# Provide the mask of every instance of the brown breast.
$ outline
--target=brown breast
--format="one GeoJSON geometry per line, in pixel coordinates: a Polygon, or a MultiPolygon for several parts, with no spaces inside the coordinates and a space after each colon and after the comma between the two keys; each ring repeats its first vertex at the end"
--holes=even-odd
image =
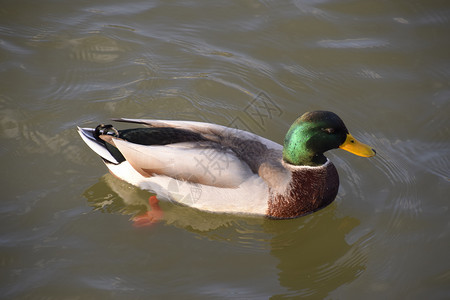
{"type": "Polygon", "coordinates": [[[277,193],[269,188],[270,195],[267,216],[273,218],[277,218],[281,219],[298,217],[318,210],[330,204],[335,198],[337,194],[339,185],[339,179],[337,171],[332,163],[329,162],[320,168],[293,168],[292,173],[292,180],[285,193],[281,194],[277,193]]]}

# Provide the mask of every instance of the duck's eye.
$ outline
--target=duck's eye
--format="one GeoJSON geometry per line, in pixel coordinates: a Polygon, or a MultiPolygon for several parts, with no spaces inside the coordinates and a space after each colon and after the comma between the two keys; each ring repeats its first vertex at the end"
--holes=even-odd
{"type": "Polygon", "coordinates": [[[332,134],[336,131],[332,128],[322,128],[322,131],[326,132],[328,134],[332,134]]]}

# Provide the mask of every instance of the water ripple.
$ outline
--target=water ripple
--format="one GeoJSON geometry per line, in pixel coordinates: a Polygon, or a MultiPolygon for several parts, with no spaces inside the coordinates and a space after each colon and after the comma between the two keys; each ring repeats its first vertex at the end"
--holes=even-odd
{"type": "Polygon", "coordinates": [[[144,1],[145,2],[133,2],[126,5],[120,4],[98,5],[94,5],[84,9],[92,13],[110,16],[119,16],[124,15],[128,16],[131,15],[135,15],[151,9],[158,6],[152,2],[148,2],[144,1]]]}
{"type": "Polygon", "coordinates": [[[317,42],[318,45],[325,48],[348,49],[348,48],[359,49],[379,47],[385,47],[389,45],[388,41],[380,39],[358,38],[353,39],[333,40],[322,40],[317,42]]]}
{"type": "Polygon", "coordinates": [[[88,36],[88,37],[72,39],[68,41],[71,51],[70,57],[74,59],[88,62],[101,63],[110,63],[118,59],[121,55],[127,51],[127,49],[123,43],[119,43],[113,39],[103,36],[88,36]]]}

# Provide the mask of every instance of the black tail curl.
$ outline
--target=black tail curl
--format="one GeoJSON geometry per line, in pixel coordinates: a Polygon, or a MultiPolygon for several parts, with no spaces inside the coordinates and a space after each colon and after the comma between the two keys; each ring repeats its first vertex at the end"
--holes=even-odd
{"type": "Polygon", "coordinates": [[[113,125],[109,124],[108,125],[100,124],[95,128],[94,135],[95,139],[101,142],[104,140],[100,139],[100,135],[106,135],[108,134],[113,136],[117,138],[119,137],[119,133],[118,130],[113,127],[113,125]],[[112,131],[112,135],[111,133],[112,131]]]}

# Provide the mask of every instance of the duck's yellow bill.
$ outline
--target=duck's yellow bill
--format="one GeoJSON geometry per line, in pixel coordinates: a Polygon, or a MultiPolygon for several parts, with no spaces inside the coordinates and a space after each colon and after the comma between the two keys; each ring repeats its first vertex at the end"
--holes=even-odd
{"type": "Polygon", "coordinates": [[[347,134],[347,137],[344,143],[340,146],[338,147],[356,155],[364,157],[371,157],[375,155],[376,153],[374,149],[373,149],[369,146],[360,142],[354,138],[351,134],[347,134]]]}

